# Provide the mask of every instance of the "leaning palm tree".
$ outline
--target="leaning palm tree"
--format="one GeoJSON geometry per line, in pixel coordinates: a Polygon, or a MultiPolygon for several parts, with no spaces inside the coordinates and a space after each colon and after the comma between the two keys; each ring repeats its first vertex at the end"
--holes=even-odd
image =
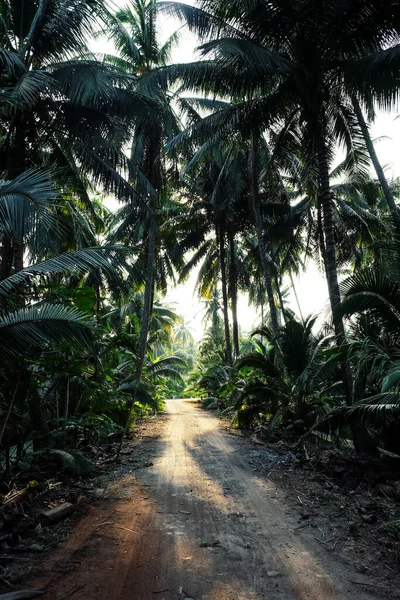
{"type": "MultiPolygon", "coordinates": [[[[377,176],[387,204],[394,218],[398,218],[398,208],[396,204],[395,197],[386,176],[383,168],[376,152],[374,143],[371,137],[370,128],[357,97],[353,97],[353,107],[359,123],[369,155],[377,176]]],[[[373,120],[375,117],[375,112],[372,104],[369,108],[369,113],[373,120]]]]}

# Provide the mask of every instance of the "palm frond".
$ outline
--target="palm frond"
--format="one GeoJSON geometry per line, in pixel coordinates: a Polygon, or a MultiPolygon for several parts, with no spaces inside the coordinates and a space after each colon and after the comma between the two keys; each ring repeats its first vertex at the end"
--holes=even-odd
{"type": "Polygon", "coordinates": [[[4,47],[0,47],[0,66],[2,70],[9,75],[13,77],[26,71],[26,68],[24,64],[21,60],[18,54],[4,47]]]}
{"type": "Polygon", "coordinates": [[[22,354],[26,352],[36,352],[51,344],[76,343],[87,346],[91,344],[93,332],[93,324],[87,321],[86,316],[80,313],[76,309],[56,304],[42,304],[38,306],[33,306],[4,314],[0,316],[0,347],[4,355],[22,354]]]}
{"type": "Polygon", "coordinates": [[[52,171],[32,169],[25,172],[12,181],[0,181],[0,231],[15,239],[21,245],[26,235],[35,229],[37,221],[41,220],[44,227],[53,228],[55,217],[52,208],[58,195],[52,183],[52,171]]]}
{"type": "Polygon", "coordinates": [[[202,55],[205,56],[212,54],[216,61],[216,69],[219,66],[229,66],[234,72],[238,69],[250,69],[254,76],[284,74],[293,73],[296,69],[296,65],[289,60],[260,45],[248,40],[235,38],[221,38],[201,45],[199,49],[202,55]]]}
{"type": "Polygon", "coordinates": [[[382,322],[389,330],[397,330],[400,326],[400,290],[397,282],[386,275],[380,270],[374,269],[360,271],[347,279],[341,285],[343,299],[341,304],[337,309],[337,316],[348,316],[365,311],[369,311],[377,320],[382,322]]]}
{"type": "Polygon", "coordinates": [[[81,274],[89,272],[93,270],[98,270],[106,275],[117,286],[122,287],[122,275],[131,272],[140,278],[138,271],[126,261],[128,255],[132,254],[132,250],[119,245],[110,245],[101,247],[87,248],[60,255],[24,269],[12,275],[8,278],[0,282],[0,303],[6,303],[11,294],[16,291],[22,286],[29,284],[33,278],[38,277],[49,276],[54,273],[65,274],[81,274]]]}

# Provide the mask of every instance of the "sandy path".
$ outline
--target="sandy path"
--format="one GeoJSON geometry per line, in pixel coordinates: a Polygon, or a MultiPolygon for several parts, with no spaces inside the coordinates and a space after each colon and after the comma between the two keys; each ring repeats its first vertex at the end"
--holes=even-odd
{"type": "Polygon", "coordinates": [[[181,400],[167,401],[169,418],[155,447],[148,450],[157,453],[152,468],[135,471],[138,483],[129,484],[127,499],[99,504],[82,520],[71,537],[55,555],[47,571],[36,585],[46,586],[45,600],[63,600],[69,597],[73,600],[178,600],[186,598],[197,600],[281,600],[293,599],[324,600],[380,597],[370,595],[350,582],[354,575],[316,543],[313,536],[299,528],[298,516],[285,504],[283,492],[253,472],[250,462],[253,447],[249,442],[226,433],[215,416],[181,400]]]}

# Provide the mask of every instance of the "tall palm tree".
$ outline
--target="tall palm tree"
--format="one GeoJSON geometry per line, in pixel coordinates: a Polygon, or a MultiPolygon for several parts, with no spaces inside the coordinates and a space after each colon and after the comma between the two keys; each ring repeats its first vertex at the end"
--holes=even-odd
{"type": "MultiPolygon", "coordinates": [[[[113,60],[115,64],[123,68],[135,78],[135,89],[153,100],[158,105],[158,111],[151,120],[136,118],[134,133],[130,141],[131,148],[129,164],[129,177],[146,199],[146,210],[127,216],[128,220],[139,216],[143,233],[145,253],[144,265],[145,283],[135,381],[140,382],[144,365],[156,284],[157,256],[159,252],[160,210],[168,200],[170,192],[168,181],[168,167],[162,154],[165,144],[179,132],[179,127],[171,105],[171,96],[166,85],[152,86],[147,85],[147,75],[168,63],[171,51],[179,36],[174,33],[165,44],[160,45],[156,17],[156,0],[133,0],[127,7],[109,16],[106,32],[118,51],[117,58],[104,57],[108,60],[113,60]]],[[[132,399],[129,408],[133,405],[132,399]]]]}
{"type": "Polygon", "coordinates": [[[187,195],[187,205],[189,209],[179,224],[179,240],[175,252],[185,255],[189,250],[193,254],[179,275],[183,282],[191,270],[201,262],[197,283],[197,287],[200,296],[210,297],[214,288],[221,287],[223,304],[226,356],[229,365],[232,361],[232,355],[229,310],[231,304],[234,354],[238,357],[239,351],[238,318],[237,313],[238,291],[238,270],[236,246],[238,236],[247,220],[247,201],[244,195],[245,185],[243,178],[243,172],[240,168],[240,154],[228,147],[214,149],[212,158],[193,160],[187,166],[184,181],[185,187],[182,193],[187,195]]]}
{"type": "MultiPolygon", "coordinates": [[[[270,158],[267,142],[262,135],[254,136],[249,144],[236,138],[228,139],[214,140],[212,131],[203,139],[201,135],[197,139],[196,132],[197,127],[202,128],[204,121],[196,109],[201,109],[208,113],[212,110],[229,110],[236,104],[225,101],[205,98],[181,98],[180,102],[183,107],[194,134],[191,138],[194,143],[191,148],[183,144],[186,153],[194,152],[194,156],[189,160],[188,168],[208,160],[211,155],[225,161],[221,173],[221,177],[217,182],[219,191],[225,185],[226,189],[225,194],[232,197],[230,203],[230,216],[228,228],[232,231],[240,222],[243,228],[243,220],[244,212],[246,224],[252,220],[256,232],[261,265],[266,289],[272,327],[277,330],[278,324],[278,319],[274,297],[271,273],[271,257],[267,251],[263,226],[263,207],[267,196],[269,202],[281,197],[276,175],[273,163],[270,158]],[[242,200],[240,206],[233,207],[233,198],[242,200]],[[248,205],[244,211],[245,200],[248,205]]],[[[187,141],[187,132],[183,131],[172,144],[180,144],[187,141]]],[[[234,327],[234,336],[237,342],[237,326],[235,322],[234,327]]]]}
{"type": "MultiPolygon", "coordinates": [[[[230,329],[228,298],[228,275],[226,245],[227,226],[230,214],[230,208],[234,202],[234,196],[227,187],[228,172],[230,166],[228,157],[221,157],[220,161],[216,156],[213,160],[202,165],[195,179],[194,184],[196,191],[200,195],[206,219],[213,225],[215,240],[214,255],[217,259],[215,263],[221,282],[224,321],[225,343],[227,364],[232,364],[232,349],[230,329]]],[[[213,286],[217,283],[214,279],[213,286]]]]}
{"type": "MultiPolygon", "coordinates": [[[[163,147],[170,137],[178,133],[178,127],[170,105],[170,100],[166,86],[151,89],[147,86],[145,76],[154,70],[168,63],[171,50],[179,37],[174,33],[165,44],[160,46],[156,18],[156,0],[135,0],[112,16],[107,25],[107,32],[119,52],[117,64],[121,65],[130,73],[136,77],[136,86],[139,91],[152,97],[158,103],[159,111],[151,121],[147,119],[137,120],[131,148],[131,165],[138,166],[148,182],[145,187],[148,199],[147,211],[144,216],[144,227],[147,234],[145,272],[145,288],[136,376],[140,379],[144,361],[155,287],[158,222],[158,211],[168,197],[168,190],[166,176],[166,169],[162,156],[163,147]]],[[[131,174],[131,179],[140,185],[136,172],[131,174]]]]}
{"type": "Polygon", "coordinates": [[[251,211],[253,215],[262,270],[264,277],[264,283],[268,301],[272,331],[278,332],[278,317],[274,299],[273,284],[271,269],[272,258],[267,251],[264,236],[264,229],[262,215],[262,204],[260,194],[262,183],[260,180],[263,172],[260,162],[260,149],[265,146],[265,142],[259,135],[253,134],[249,145],[248,154],[249,190],[251,211]]]}

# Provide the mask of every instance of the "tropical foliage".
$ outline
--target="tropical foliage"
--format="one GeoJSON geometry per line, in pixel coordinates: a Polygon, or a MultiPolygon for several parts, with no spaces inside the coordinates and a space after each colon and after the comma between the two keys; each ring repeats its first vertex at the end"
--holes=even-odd
{"type": "Polygon", "coordinates": [[[398,2],[373,0],[288,0],[284,2],[200,0],[196,6],[153,0],[132,0],[115,12],[105,0],[58,0],[24,3],[6,0],[0,3],[0,345],[1,461],[5,483],[44,452],[66,468],[86,469],[76,453],[83,445],[112,432],[121,437],[136,417],[161,408],[163,398],[194,394],[231,417],[238,426],[261,428],[266,435],[323,435],[352,443],[357,451],[400,450],[398,424],[400,377],[400,275],[399,182],[387,179],[369,130],[378,112],[392,109],[398,102],[400,11],[398,2]],[[330,312],[307,317],[307,306],[300,307],[295,285],[312,261],[326,280],[330,312]],[[165,301],[169,288],[195,278],[204,333],[196,348],[192,324],[165,301]],[[185,26],[197,41],[200,60],[173,65],[173,56],[185,26]],[[251,337],[243,331],[240,307],[246,297],[258,323],[251,337]],[[166,38],[162,30],[167,15],[178,19],[176,32],[166,38]],[[105,51],[93,54],[91,42],[101,40],[105,51]]]}

